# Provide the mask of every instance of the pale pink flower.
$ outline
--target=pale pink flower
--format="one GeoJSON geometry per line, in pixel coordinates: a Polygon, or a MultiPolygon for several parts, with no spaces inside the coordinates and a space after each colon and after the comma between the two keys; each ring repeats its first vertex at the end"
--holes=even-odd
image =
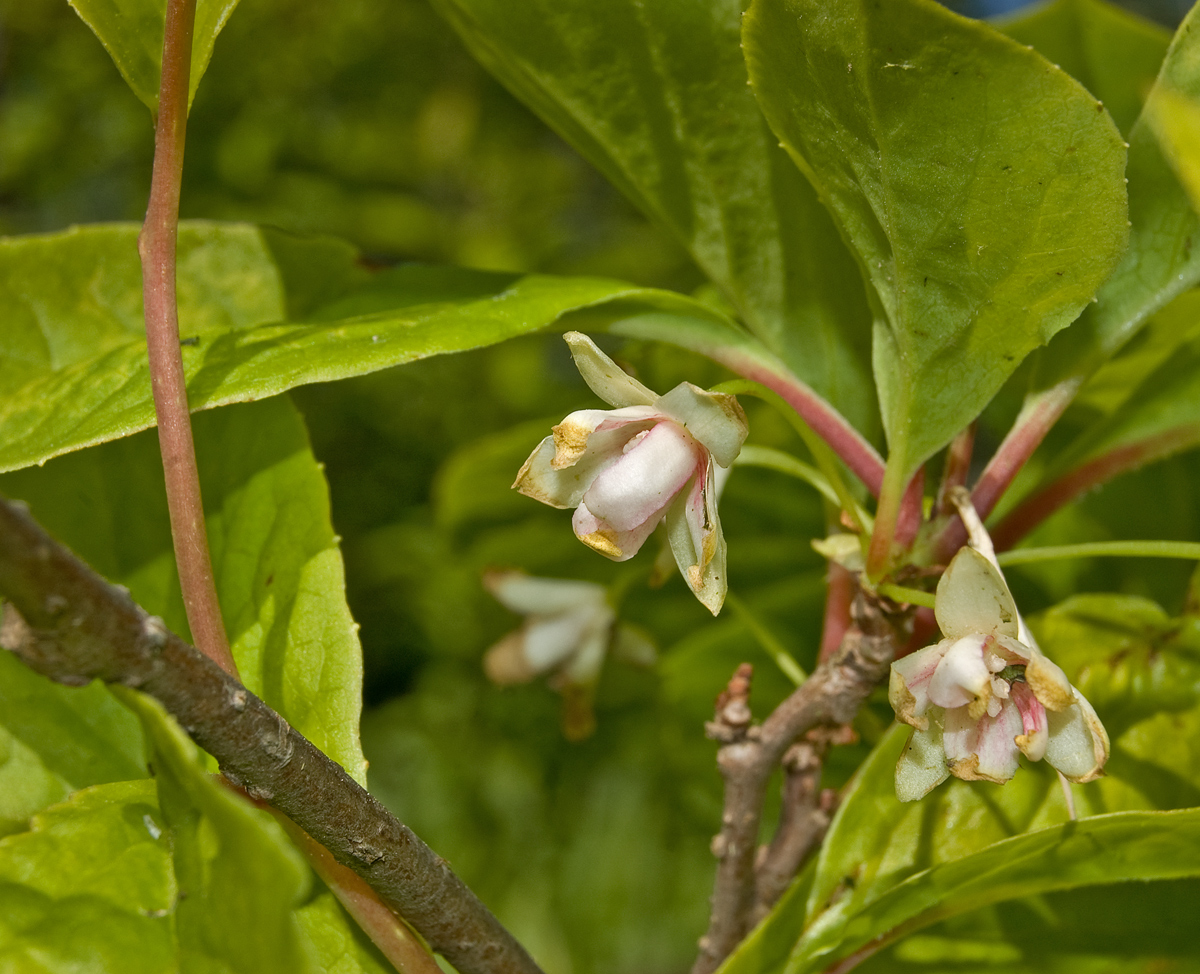
{"type": "Polygon", "coordinates": [[[572,526],[579,539],[610,559],[621,562],[634,556],[659,523],[665,519],[670,546],[685,580],[703,604],[716,615],[726,593],[725,545],[717,512],[716,469],[730,467],[747,435],[746,417],[734,396],[709,392],[685,382],[661,397],[619,368],[586,336],[572,331],[565,335],[576,365],[590,389],[616,409],[573,411],[537,446],[520,471],[513,486],[530,497],[557,508],[575,508],[572,526]]]}
{"type": "Polygon", "coordinates": [[[646,666],[654,664],[656,653],[654,646],[640,629],[618,621],[604,586],[586,581],[532,577],[518,571],[495,571],[484,574],[483,583],[503,606],[526,617],[522,626],[493,645],[484,656],[484,668],[490,680],[500,685],[523,684],[542,674],[551,674],[551,684],[564,698],[564,731],[572,740],[588,736],[594,727],[591,700],[605,658],[610,654],[625,662],[646,666]]]}
{"type": "Polygon", "coordinates": [[[962,548],[939,581],[934,609],[944,640],[892,663],[889,698],[898,719],[915,728],[896,768],[896,793],[902,801],[918,800],[952,774],[965,780],[1009,781],[1017,771],[1019,753],[1034,761],[1044,759],[1070,781],[1087,782],[1100,776],[1109,753],[1109,738],[1089,702],[1070,684],[1062,670],[1042,653],[1021,621],[1015,602],[999,569],[974,548],[962,548]]]}

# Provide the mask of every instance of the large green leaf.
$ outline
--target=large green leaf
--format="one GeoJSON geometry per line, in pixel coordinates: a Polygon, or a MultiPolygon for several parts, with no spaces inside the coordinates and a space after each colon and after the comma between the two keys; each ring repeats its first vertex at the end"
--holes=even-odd
{"type": "MultiPolygon", "coordinates": [[[[243,681],[360,782],[366,778],[357,730],[361,701],[361,656],[354,625],[345,602],[342,561],[329,519],[328,493],[322,472],[312,455],[302,421],[286,397],[196,415],[194,430],[209,539],[223,614],[243,681]]],[[[178,586],[156,437],[149,432],[0,477],[0,491],[29,501],[34,516],[103,575],[129,587],[135,599],[180,634],[188,631],[178,586]]],[[[50,737],[74,733],[62,746],[65,761],[91,760],[88,743],[65,721],[50,737]]],[[[41,679],[26,673],[16,687],[38,680],[36,701],[46,698],[41,679]]],[[[75,701],[79,691],[55,690],[59,698],[75,701]]],[[[66,779],[77,786],[97,779],[84,780],[64,771],[66,779]]],[[[0,699],[17,691],[0,684],[0,699]]],[[[45,722],[74,715],[55,712],[45,722]]],[[[94,773],[107,774],[103,759],[94,773]]],[[[129,776],[141,773],[135,763],[129,776]]]]}
{"type": "MultiPolygon", "coordinates": [[[[344,378],[426,357],[488,345],[553,325],[572,313],[585,314],[588,328],[641,320],[700,348],[756,342],[716,311],[681,295],[596,278],[559,278],[408,265],[370,277],[354,266],[354,251],[321,241],[305,242],[249,226],[198,222],[181,225],[179,252],[179,302],[184,364],[192,409],[268,397],[300,384],[344,378]]],[[[149,427],[154,421],[142,320],[142,294],[135,225],[104,225],[0,242],[0,313],[6,324],[0,336],[0,470],[11,470],[149,427]]]]}
{"type": "Polygon", "coordinates": [[[939,920],[1003,900],[1083,886],[1140,880],[1169,879],[1200,876],[1200,808],[1166,812],[1124,812],[1095,816],[1081,821],[1055,826],[1005,840],[979,852],[922,872],[885,893],[845,925],[814,923],[791,955],[786,970],[791,974],[823,969],[832,961],[864,948],[871,952],[886,941],[939,920]]]}
{"type": "Polygon", "coordinates": [[[1032,5],[1012,16],[994,22],[996,27],[1019,42],[1029,45],[1080,82],[1102,102],[1122,132],[1129,132],[1141,111],[1144,98],[1156,77],[1172,36],[1159,25],[1137,16],[1106,0],[1052,0],[1047,3],[1032,5]]]}
{"type": "Polygon", "coordinates": [[[270,813],[255,807],[208,772],[201,752],[155,700],[120,687],[119,696],[141,719],[152,754],[162,816],[170,831],[170,845],[178,893],[174,906],[176,933],[184,970],[236,972],[240,974],[299,974],[314,967],[294,914],[308,893],[312,873],[270,813]]]}
{"type": "Polygon", "coordinates": [[[1097,302],[1086,309],[1078,322],[1047,349],[1041,382],[1048,384],[1070,374],[1089,374],[1130,339],[1154,312],[1200,281],[1200,248],[1194,248],[1200,223],[1150,124],[1157,100],[1178,95],[1194,99],[1200,95],[1200,43],[1194,29],[1200,15],[1195,8],[1188,14],[1172,41],[1143,112],[1130,133],[1127,171],[1131,228],[1128,249],[1116,270],[1097,294],[1097,302]]]}
{"type": "Polygon", "coordinates": [[[870,382],[865,359],[869,314],[855,266],[818,199],[772,137],[749,89],[739,45],[740,0],[697,0],[687,3],[637,3],[630,0],[549,0],[516,4],[503,0],[438,0],[437,5],[484,64],[578,149],[648,215],[673,233],[734,305],[750,329],[798,375],[865,430],[878,424],[869,406],[870,382]]]}
{"type": "Polygon", "coordinates": [[[817,188],[857,253],[876,297],[874,369],[889,446],[893,489],[904,486],[908,473],[975,416],[1029,352],[1072,322],[1111,270],[1127,238],[1123,142],[1108,116],[1077,82],[1033,52],[980,23],[958,17],[930,0],[904,0],[883,4],[847,0],[755,0],[745,20],[744,37],[751,79],[769,121],[817,188]]]}
{"type": "MultiPolygon", "coordinates": [[[[166,0],[69,0],[70,4],[99,38],[132,90],[153,112],[157,112],[163,47],[166,0]]],[[[196,0],[189,85],[189,106],[211,57],[216,38],[237,5],[238,0],[196,0]]]]}
{"type": "Polygon", "coordinates": [[[61,972],[85,970],[99,974],[166,974],[176,971],[170,913],[177,901],[168,840],[161,836],[162,826],[153,781],[145,780],[96,785],[37,815],[30,830],[0,840],[0,969],[17,972],[61,972]]]}

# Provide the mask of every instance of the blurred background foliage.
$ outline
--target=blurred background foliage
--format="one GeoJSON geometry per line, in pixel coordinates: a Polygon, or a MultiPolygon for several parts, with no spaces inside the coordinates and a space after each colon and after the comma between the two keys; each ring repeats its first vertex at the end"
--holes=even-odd
{"type": "MultiPolygon", "coordinates": [[[[529,450],[567,410],[594,405],[558,337],[539,337],[295,393],[330,482],[335,526],[344,538],[351,608],[362,625],[368,705],[363,729],[373,789],[448,859],[554,973],[682,971],[704,923],[713,864],[707,845],[719,818],[720,786],[702,726],[718,690],[743,659],[756,665],[755,710],[764,715],[791,686],[736,612],[712,621],[676,576],[658,591],[643,584],[657,549],[654,539],[634,561],[616,566],[588,552],[570,533],[569,516],[513,494],[508,485],[529,450]],[[655,673],[608,665],[597,691],[598,733],[581,744],[567,744],[558,728],[559,699],[542,684],[502,690],[487,685],[479,665],[484,649],[519,622],[482,591],[479,574],[491,565],[606,582],[635,574],[622,612],[649,630],[662,651],[655,673]]],[[[191,115],[182,215],[250,221],[349,239],[374,262],[431,261],[494,269],[601,275],[690,292],[702,279],[680,247],[648,223],[564,143],[479,68],[423,0],[243,0],[222,36],[191,115]]],[[[0,233],[51,231],[73,223],[142,218],[148,188],[152,135],[149,116],[65,0],[0,0],[0,233]]],[[[813,667],[823,604],[823,565],[807,541],[825,533],[827,513],[812,490],[771,471],[743,468],[734,472],[722,502],[732,590],[805,668],[813,667]]],[[[1037,533],[1041,543],[1124,538],[1200,539],[1200,459],[1187,455],[1120,479],[1047,522],[1037,533]]],[[[1190,565],[1168,562],[1098,560],[1016,568],[1011,581],[1023,606],[1040,611],[1079,591],[1150,597],[1175,615],[1183,607],[1190,565]]],[[[994,931],[1050,921],[1018,905],[991,911],[965,942],[950,928],[880,957],[879,966],[948,965],[957,970],[1012,961],[1012,938],[994,931]]],[[[685,379],[707,386],[726,377],[710,363],[659,347],[609,344],[607,348],[660,392],[685,379]]],[[[863,742],[834,752],[825,784],[841,784],[891,718],[879,699],[858,723],[863,742]]],[[[979,455],[998,442],[1020,403],[1020,373],[981,420],[979,455]]],[[[751,441],[804,453],[782,418],[749,403],[751,441]]],[[[1169,25],[1183,13],[1183,0],[1143,0],[1130,6],[1169,25]]],[[[1047,453],[1070,440],[1093,414],[1082,405],[1053,433],[1047,453]]],[[[957,7],[974,16],[1013,7],[972,2],[957,7]]]]}

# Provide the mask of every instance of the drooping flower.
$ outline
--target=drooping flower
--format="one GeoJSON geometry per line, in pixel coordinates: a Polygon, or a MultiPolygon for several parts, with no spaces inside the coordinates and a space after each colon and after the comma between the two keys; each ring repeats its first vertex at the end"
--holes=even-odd
{"type": "Polygon", "coordinates": [[[1007,782],[1016,773],[1020,753],[1033,761],[1044,759],[1071,782],[1088,782],[1100,776],[1109,753],[1108,735],[1088,701],[1070,684],[1062,670],[1042,653],[1021,618],[1000,570],[975,548],[963,548],[953,559],[938,584],[934,612],[945,639],[892,663],[888,697],[899,720],[915,728],[896,768],[896,793],[902,801],[918,800],[952,774],[962,779],[1007,782]]]}
{"type": "Polygon", "coordinates": [[[592,699],[604,660],[610,653],[623,661],[650,666],[657,656],[653,644],[637,628],[618,622],[604,586],[586,581],[532,577],[518,571],[497,571],[484,574],[484,584],[503,606],[527,617],[523,625],[490,648],[484,658],[484,671],[495,684],[506,685],[525,683],[542,674],[552,673],[551,684],[564,698],[563,728],[570,739],[587,737],[594,728],[592,699]]]}
{"type": "Polygon", "coordinates": [[[616,409],[575,411],[567,416],[534,450],[521,469],[513,486],[528,496],[558,508],[574,508],[573,529],[581,541],[612,560],[623,561],[634,556],[659,523],[665,519],[670,546],[682,574],[693,592],[714,615],[720,610],[726,592],[725,545],[717,510],[716,468],[729,468],[738,454],[747,434],[746,417],[734,396],[707,391],[685,382],[661,397],[624,372],[585,335],[572,331],[565,335],[577,367],[592,391],[616,409]]]}

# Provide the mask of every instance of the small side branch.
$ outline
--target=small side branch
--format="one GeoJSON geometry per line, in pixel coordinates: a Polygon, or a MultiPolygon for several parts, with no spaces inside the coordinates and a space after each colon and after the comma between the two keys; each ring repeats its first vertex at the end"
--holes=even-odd
{"type": "Polygon", "coordinates": [[[780,819],[771,844],[760,848],[756,870],[756,897],[751,920],[753,925],[763,919],[778,900],[813,850],[820,844],[828,827],[836,799],[836,793],[830,790],[822,791],[820,785],[824,755],[829,742],[828,736],[814,730],[803,740],[793,745],[784,755],[780,819]]]}
{"type": "MultiPolygon", "coordinates": [[[[766,787],[773,770],[802,735],[816,727],[838,727],[849,724],[868,695],[882,680],[898,649],[907,642],[912,615],[859,590],[852,603],[851,622],[837,650],[759,726],[752,726],[749,699],[751,668],[743,663],[718,700],[715,720],[706,725],[707,734],[722,743],[716,762],[725,781],[725,800],[721,829],[712,844],[718,863],[709,925],[691,974],[711,974],[749,931],[755,919],[758,897],[755,859],[766,787]]],[[[780,843],[795,846],[799,837],[788,834],[780,843]]]]}
{"type": "Polygon", "coordinates": [[[148,356],[174,547],[188,623],[197,646],[228,673],[237,675],[218,603],[206,532],[179,339],[176,288],[176,244],[188,105],[192,40],[196,0],[168,0],[150,196],[145,220],[138,243],[143,275],[143,294],[148,356]]]}
{"type": "Polygon", "coordinates": [[[37,526],[22,505],[0,500],[0,592],[7,600],[0,629],[0,644],[41,674],[69,685],[83,685],[95,678],[139,689],[158,699],[200,746],[216,757],[227,778],[278,809],[374,888],[384,903],[404,919],[463,974],[542,974],[532,959],[440,857],[316,747],[212,661],[173,634],[131,600],[127,591],[107,583],[37,526]]]}

